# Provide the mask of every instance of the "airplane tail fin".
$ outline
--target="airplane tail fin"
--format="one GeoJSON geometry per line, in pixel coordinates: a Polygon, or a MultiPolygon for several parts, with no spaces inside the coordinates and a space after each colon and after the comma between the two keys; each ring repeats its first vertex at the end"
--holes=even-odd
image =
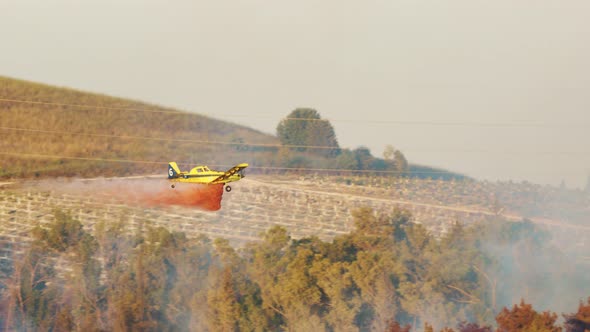
{"type": "Polygon", "coordinates": [[[168,167],[168,177],[169,179],[176,178],[179,176],[180,171],[176,162],[169,162],[168,167]]]}

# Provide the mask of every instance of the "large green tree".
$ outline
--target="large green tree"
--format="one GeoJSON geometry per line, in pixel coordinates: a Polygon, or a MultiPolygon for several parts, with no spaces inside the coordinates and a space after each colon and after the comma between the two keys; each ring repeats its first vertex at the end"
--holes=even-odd
{"type": "Polygon", "coordinates": [[[318,111],[310,108],[297,108],[279,123],[277,127],[277,135],[283,145],[297,146],[297,151],[310,151],[315,154],[327,156],[334,156],[339,154],[340,150],[334,130],[331,124],[328,120],[322,119],[318,111]]]}
{"type": "MultiPolygon", "coordinates": [[[[546,232],[529,222],[504,222],[495,219],[479,226],[452,225],[442,237],[435,237],[423,226],[415,222],[409,212],[397,209],[389,213],[361,207],[352,213],[354,230],[325,243],[316,236],[292,239],[285,228],[276,226],[263,233],[260,240],[235,250],[226,239],[210,240],[204,236],[193,238],[142,222],[131,235],[124,221],[99,221],[92,234],[86,231],[81,221],[66,212],[56,211],[54,221],[32,229],[32,242],[12,251],[9,261],[13,265],[0,267],[0,326],[8,330],[30,330],[125,331],[129,330],[196,331],[409,331],[397,322],[434,332],[441,326],[459,326],[456,330],[445,328],[440,332],[490,332],[495,318],[499,331],[563,331],[556,323],[557,315],[551,312],[536,312],[531,305],[524,303],[498,311],[495,304],[510,301],[514,292],[523,289],[529,292],[528,298],[555,286],[549,280],[564,280],[568,274],[559,274],[550,279],[543,279],[554,270],[564,270],[546,232]],[[549,264],[534,264],[535,255],[551,260],[549,264]],[[524,280],[510,280],[514,273],[525,276],[524,280]]],[[[577,313],[564,315],[566,331],[585,331],[590,325],[590,299],[588,304],[581,303],[577,313]]]]}
{"type": "Polygon", "coordinates": [[[407,160],[404,155],[401,151],[396,149],[391,145],[387,145],[383,153],[383,157],[386,162],[392,165],[392,169],[396,171],[399,175],[403,175],[407,173],[409,169],[409,165],[407,160]]]}

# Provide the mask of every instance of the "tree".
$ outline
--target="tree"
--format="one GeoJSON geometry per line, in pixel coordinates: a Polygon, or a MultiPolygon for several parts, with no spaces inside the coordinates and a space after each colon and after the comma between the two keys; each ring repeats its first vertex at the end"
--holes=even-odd
{"type": "Polygon", "coordinates": [[[191,240],[183,238],[177,247],[181,250],[176,250],[174,255],[170,256],[170,262],[174,268],[175,281],[172,288],[169,293],[169,297],[170,301],[166,309],[166,315],[170,322],[174,324],[174,329],[185,331],[186,330],[207,330],[207,291],[210,281],[208,277],[211,266],[213,260],[211,250],[210,240],[205,236],[202,235],[195,239],[191,240]]]}
{"type": "Polygon", "coordinates": [[[274,226],[262,234],[263,242],[249,244],[246,254],[248,273],[253,282],[257,284],[260,288],[260,297],[262,301],[262,306],[266,313],[268,318],[269,324],[268,330],[279,330],[285,324],[287,319],[284,312],[280,306],[281,298],[281,290],[277,286],[281,275],[287,268],[289,261],[288,257],[284,257],[287,253],[287,246],[292,241],[285,228],[278,226],[274,226]]]}
{"type": "Polygon", "coordinates": [[[355,324],[355,319],[361,304],[359,292],[356,288],[350,273],[350,264],[347,262],[332,262],[328,259],[322,259],[313,262],[310,272],[316,280],[317,285],[321,290],[324,295],[323,303],[329,309],[323,318],[332,331],[351,331],[359,329],[355,324]]]}
{"type": "Polygon", "coordinates": [[[460,323],[458,328],[459,332],[492,332],[492,330],[491,326],[480,326],[479,324],[473,323],[461,322],[463,323],[460,323]]]}
{"type": "Polygon", "coordinates": [[[283,145],[295,145],[297,151],[310,151],[317,155],[330,156],[334,156],[340,153],[339,145],[333,128],[329,121],[321,119],[320,115],[315,109],[307,108],[297,108],[279,123],[277,127],[277,135],[283,145]],[[311,146],[320,146],[325,148],[307,148],[311,146]]]}
{"type": "Polygon", "coordinates": [[[400,307],[400,299],[397,286],[400,280],[405,274],[403,263],[396,254],[398,244],[396,240],[405,238],[405,234],[403,229],[408,217],[407,213],[397,210],[392,215],[376,214],[369,208],[362,208],[353,212],[354,222],[356,230],[350,236],[356,252],[355,260],[351,262],[349,269],[352,279],[358,290],[362,301],[356,321],[357,325],[362,329],[369,328],[380,330],[386,329],[388,325],[388,319],[395,319],[402,315],[402,311],[400,307]]]}
{"type": "Polygon", "coordinates": [[[347,170],[354,170],[359,169],[359,164],[357,159],[356,158],[354,153],[348,149],[343,149],[345,150],[342,150],[340,155],[336,158],[336,163],[335,161],[336,166],[338,169],[347,170]]]}
{"type": "Polygon", "coordinates": [[[407,173],[408,169],[408,163],[405,157],[401,151],[397,150],[394,153],[394,162],[396,170],[401,175],[407,173]]]}
{"type": "Polygon", "coordinates": [[[227,331],[231,330],[246,331],[264,331],[270,329],[262,306],[259,287],[251,281],[247,273],[245,262],[231,245],[227,239],[218,238],[214,240],[215,254],[213,258],[217,259],[209,270],[209,284],[214,283],[213,288],[208,291],[208,319],[211,331],[220,330],[227,331]]]}
{"type": "Polygon", "coordinates": [[[297,247],[295,250],[295,256],[289,256],[289,262],[285,269],[281,274],[273,289],[275,303],[274,307],[281,311],[285,319],[286,325],[289,331],[316,331],[321,329],[323,325],[319,317],[319,311],[322,293],[319,288],[314,277],[309,271],[315,256],[312,250],[304,247],[297,247]]]}
{"type": "Polygon", "coordinates": [[[366,170],[371,169],[372,164],[374,159],[375,159],[371,154],[369,148],[362,146],[353,150],[354,155],[357,161],[358,168],[362,170],[366,170]]]}
{"type": "MultiPolygon", "coordinates": [[[[388,332],[410,332],[411,330],[411,326],[409,325],[401,326],[400,323],[394,320],[389,320],[386,327],[385,331],[388,332]]],[[[428,332],[432,331],[432,327],[430,325],[426,325],[426,327],[425,331],[429,331],[428,332]],[[427,328],[430,327],[430,329],[427,328]]]]}
{"type": "Polygon", "coordinates": [[[498,327],[497,331],[500,332],[525,331],[539,331],[560,332],[562,328],[554,326],[557,319],[557,314],[546,311],[547,312],[538,313],[533,309],[531,304],[526,304],[522,299],[520,304],[515,306],[510,310],[505,308],[497,315],[496,320],[498,327]]]}
{"type": "Polygon", "coordinates": [[[101,288],[100,281],[101,269],[100,262],[94,257],[98,247],[98,243],[94,237],[88,233],[84,233],[78,243],[73,249],[77,254],[70,260],[73,267],[73,272],[71,276],[67,277],[67,282],[64,288],[71,291],[72,307],[77,329],[87,331],[91,331],[105,328],[104,324],[101,318],[102,311],[99,305],[101,298],[101,288]]]}
{"type": "Polygon", "coordinates": [[[239,313],[239,307],[237,301],[237,295],[234,288],[234,283],[232,275],[231,267],[227,266],[222,272],[221,275],[217,280],[218,284],[213,286],[209,291],[207,300],[209,309],[208,313],[209,327],[211,331],[234,331],[237,329],[237,325],[239,313]]]}
{"type": "MultiPolygon", "coordinates": [[[[47,264],[48,258],[53,256],[52,253],[48,253],[44,244],[39,241],[33,241],[30,248],[25,251],[24,255],[15,262],[13,275],[4,283],[7,288],[3,301],[7,301],[3,327],[7,330],[49,330],[52,324],[52,314],[59,307],[55,297],[55,289],[51,285],[56,273],[52,265],[47,264]]],[[[71,317],[67,318],[58,322],[71,321],[71,317]]],[[[69,317],[68,310],[62,310],[69,317]]]]}
{"type": "Polygon", "coordinates": [[[400,176],[408,172],[409,166],[407,161],[405,157],[401,151],[396,149],[391,145],[388,144],[385,148],[383,155],[384,160],[394,167],[393,168],[400,176]]]}
{"type": "Polygon", "coordinates": [[[374,330],[383,330],[386,328],[388,319],[395,317],[399,314],[399,298],[393,281],[398,279],[402,269],[392,252],[377,250],[364,250],[358,253],[357,258],[350,266],[350,272],[353,280],[359,289],[363,304],[357,316],[358,324],[361,328],[370,327],[374,330]]]}
{"type": "Polygon", "coordinates": [[[394,154],[396,150],[392,145],[388,144],[385,148],[383,154],[383,158],[388,161],[393,161],[394,155],[394,154]]]}
{"type": "Polygon", "coordinates": [[[37,226],[33,232],[33,234],[37,240],[45,242],[49,248],[61,252],[65,251],[69,248],[76,245],[82,238],[84,234],[83,227],[80,221],[74,219],[69,213],[59,210],[55,210],[53,214],[55,219],[50,225],[49,230],[46,230],[37,226]]]}
{"type": "Polygon", "coordinates": [[[581,301],[577,312],[569,315],[563,314],[565,321],[564,325],[567,332],[584,332],[590,330],[590,296],[585,304],[581,301]]]}
{"type": "Polygon", "coordinates": [[[36,240],[36,247],[42,247],[44,251],[53,252],[57,257],[61,252],[66,254],[62,256],[65,261],[69,261],[71,267],[71,272],[63,275],[66,283],[52,282],[54,289],[54,305],[56,305],[56,322],[65,327],[75,323],[76,329],[85,330],[104,327],[101,318],[101,309],[98,304],[100,297],[99,293],[101,268],[99,262],[94,256],[99,244],[93,236],[85,232],[80,221],[76,220],[68,213],[55,209],[54,214],[55,220],[44,229],[38,226],[32,230],[33,236],[36,240]],[[60,296],[67,298],[64,304],[55,300],[60,296]]]}

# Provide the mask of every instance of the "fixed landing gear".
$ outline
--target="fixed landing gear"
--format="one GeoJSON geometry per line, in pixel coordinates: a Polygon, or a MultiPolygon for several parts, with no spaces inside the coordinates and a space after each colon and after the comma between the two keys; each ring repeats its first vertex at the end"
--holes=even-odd
{"type": "Polygon", "coordinates": [[[230,193],[232,189],[231,186],[227,185],[226,184],[225,191],[229,193],[229,191],[230,193]]]}

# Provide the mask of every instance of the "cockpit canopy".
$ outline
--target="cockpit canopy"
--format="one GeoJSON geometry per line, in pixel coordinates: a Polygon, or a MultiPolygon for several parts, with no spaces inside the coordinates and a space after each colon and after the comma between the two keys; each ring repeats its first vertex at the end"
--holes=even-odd
{"type": "Polygon", "coordinates": [[[194,167],[191,171],[191,173],[199,173],[210,172],[211,170],[206,166],[196,166],[198,167],[194,167]]]}

